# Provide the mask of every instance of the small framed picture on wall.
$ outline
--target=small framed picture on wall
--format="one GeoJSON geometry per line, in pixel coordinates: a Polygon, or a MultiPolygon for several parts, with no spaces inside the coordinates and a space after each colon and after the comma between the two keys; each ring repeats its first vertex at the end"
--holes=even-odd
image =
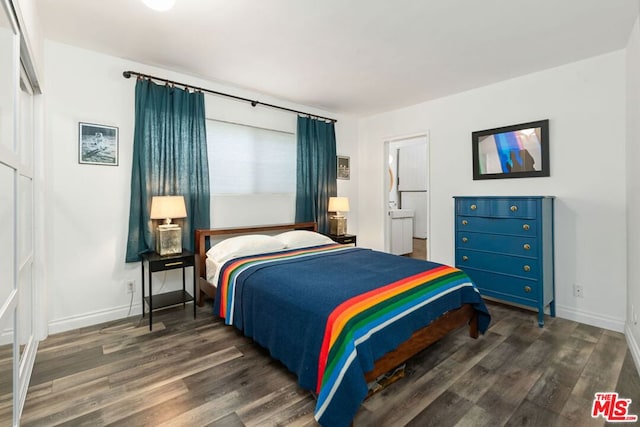
{"type": "Polygon", "coordinates": [[[350,179],[350,158],[347,156],[337,156],[337,179],[348,180],[350,179]]]}
{"type": "Polygon", "coordinates": [[[79,164],[86,164],[118,166],[118,156],[119,150],[118,131],[118,127],[79,122],[79,134],[78,138],[79,146],[79,164]]]}

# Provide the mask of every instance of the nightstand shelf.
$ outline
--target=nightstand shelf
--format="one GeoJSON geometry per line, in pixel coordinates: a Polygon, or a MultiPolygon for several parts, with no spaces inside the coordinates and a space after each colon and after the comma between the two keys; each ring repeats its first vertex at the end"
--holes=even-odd
{"type": "MultiPolygon", "coordinates": [[[[193,301],[193,298],[187,291],[178,290],[160,294],[153,296],[153,310],[155,310],[172,306],[181,304],[185,304],[187,302],[193,301]]],[[[149,296],[145,297],[145,301],[150,308],[151,304],[149,296]]]]}
{"type": "Polygon", "coordinates": [[[326,234],[326,235],[337,243],[345,244],[349,244],[355,246],[356,246],[356,242],[357,238],[356,235],[348,234],[340,235],[326,234]]]}
{"type": "Polygon", "coordinates": [[[153,311],[164,308],[181,304],[185,307],[187,302],[193,302],[193,307],[194,319],[196,316],[196,305],[194,300],[196,292],[195,255],[191,252],[184,250],[181,254],[162,256],[156,253],[146,253],[141,255],[142,270],[142,316],[144,319],[148,306],[149,320],[149,329],[152,330],[153,319],[153,311]],[[171,291],[159,294],[153,295],[153,272],[182,269],[182,290],[171,291]],[[189,294],[186,290],[185,270],[188,266],[194,268],[193,279],[193,294],[189,294]],[[148,278],[148,294],[145,296],[147,290],[145,286],[148,278]],[[148,277],[144,274],[146,269],[148,272],[148,277]]]}

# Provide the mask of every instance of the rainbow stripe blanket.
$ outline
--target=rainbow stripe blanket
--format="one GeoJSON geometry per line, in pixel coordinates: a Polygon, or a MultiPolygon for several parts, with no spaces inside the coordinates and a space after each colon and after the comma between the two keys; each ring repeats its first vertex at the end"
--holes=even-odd
{"type": "Polygon", "coordinates": [[[315,247],[240,258],[228,261],[219,274],[214,312],[228,323],[234,325],[262,346],[298,376],[299,386],[317,392],[316,418],[321,425],[332,426],[349,425],[368,391],[364,374],[372,370],[376,360],[408,339],[413,333],[441,315],[466,303],[471,303],[479,314],[479,328],[482,333],[488,328],[490,316],[476,288],[466,274],[453,267],[345,245],[325,245],[315,247]]]}

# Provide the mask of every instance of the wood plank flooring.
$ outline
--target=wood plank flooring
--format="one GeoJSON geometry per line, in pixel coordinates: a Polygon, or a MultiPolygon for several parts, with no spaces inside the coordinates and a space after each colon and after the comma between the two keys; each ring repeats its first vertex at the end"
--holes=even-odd
{"type": "MultiPolygon", "coordinates": [[[[212,318],[210,306],[204,306],[194,321],[190,307],[165,310],[154,314],[154,330],[150,333],[146,322],[131,318],[51,336],[40,344],[21,422],[23,426],[92,426],[109,425],[142,426],[264,426],[274,425],[315,426],[313,411],[315,402],[311,394],[297,386],[295,377],[263,350],[236,330],[212,318]]],[[[488,302],[493,318],[489,331],[477,340],[470,339],[464,327],[408,361],[405,377],[364,402],[354,421],[354,426],[495,426],[508,425],[551,426],[604,426],[603,419],[592,419],[590,413],[595,392],[617,391],[621,397],[632,399],[630,413],[640,415],[640,380],[623,335],[566,320],[546,318],[545,328],[538,328],[535,313],[488,302]]],[[[9,399],[6,394],[0,395],[0,420],[6,419],[9,399]]]]}
{"type": "Polygon", "coordinates": [[[418,259],[427,260],[427,239],[413,238],[412,243],[413,251],[409,257],[418,259]]]}

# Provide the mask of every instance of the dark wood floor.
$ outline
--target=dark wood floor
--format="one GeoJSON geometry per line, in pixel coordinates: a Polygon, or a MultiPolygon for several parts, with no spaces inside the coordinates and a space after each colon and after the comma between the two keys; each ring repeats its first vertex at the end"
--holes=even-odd
{"type": "MultiPolygon", "coordinates": [[[[191,310],[173,309],[157,312],[153,333],[138,319],[129,319],[51,336],[40,345],[22,418],[22,426],[88,426],[109,425],[142,426],[251,426],[282,425],[313,426],[314,399],[309,393],[297,387],[295,377],[264,351],[235,330],[212,318],[209,306],[199,310],[197,320],[190,317],[191,310]]],[[[498,426],[502,425],[559,426],[604,425],[603,419],[593,420],[590,415],[595,392],[617,391],[621,397],[632,399],[631,413],[640,415],[640,381],[623,335],[566,320],[548,318],[544,328],[537,328],[535,313],[491,303],[492,324],[487,334],[474,341],[463,328],[414,357],[407,365],[407,376],[365,401],[355,419],[355,426],[498,426]]],[[[4,398],[0,403],[0,419],[8,414],[4,398]]]]}

